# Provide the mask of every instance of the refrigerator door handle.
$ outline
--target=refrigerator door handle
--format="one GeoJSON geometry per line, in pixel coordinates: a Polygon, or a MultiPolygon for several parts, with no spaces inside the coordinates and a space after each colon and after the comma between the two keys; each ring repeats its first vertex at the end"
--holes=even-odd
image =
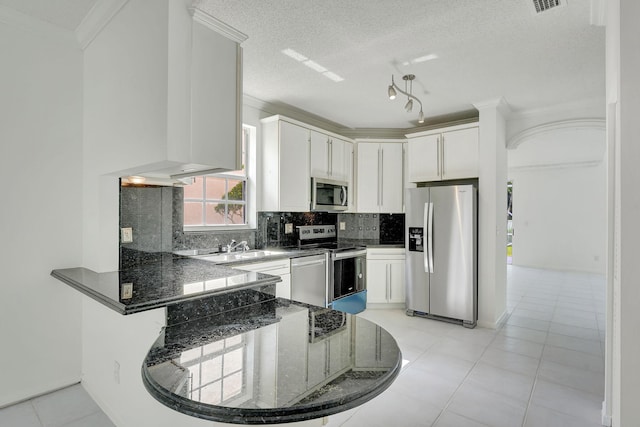
{"type": "MultiPolygon", "coordinates": [[[[425,273],[430,273],[429,264],[429,248],[425,241],[423,240],[422,245],[423,243],[423,255],[424,269],[425,273]]],[[[423,227],[427,228],[426,235],[423,235],[423,239],[427,239],[429,238],[428,236],[429,232],[428,229],[429,207],[430,203],[425,203],[423,213],[423,227]]]]}
{"type": "Polygon", "coordinates": [[[434,204],[429,202],[429,209],[427,225],[427,239],[429,272],[434,274],[434,265],[433,242],[433,224],[434,204]]]}

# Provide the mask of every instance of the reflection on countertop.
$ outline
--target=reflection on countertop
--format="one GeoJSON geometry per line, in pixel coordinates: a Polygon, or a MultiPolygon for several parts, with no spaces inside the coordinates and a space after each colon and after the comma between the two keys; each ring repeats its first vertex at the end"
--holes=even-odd
{"type": "Polygon", "coordinates": [[[333,311],[278,298],[199,318],[188,315],[181,316],[164,328],[143,362],[143,380],[147,389],[157,400],[178,411],[200,418],[227,423],[248,424],[270,424],[308,420],[348,410],[371,399],[386,389],[400,372],[402,356],[396,342],[388,332],[373,323],[353,315],[338,312],[340,321],[325,324],[326,331],[319,337],[312,331],[314,320],[313,313],[333,311]]]}

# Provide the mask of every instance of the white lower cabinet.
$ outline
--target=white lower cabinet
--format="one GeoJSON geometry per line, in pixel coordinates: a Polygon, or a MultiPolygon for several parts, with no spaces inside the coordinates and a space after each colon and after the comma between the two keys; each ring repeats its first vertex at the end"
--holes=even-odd
{"type": "Polygon", "coordinates": [[[384,304],[385,307],[394,306],[404,306],[405,302],[405,248],[371,248],[367,250],[367,306],[372,308],[384,304]]]}
{"type": "Polygon", "coordinates": [[[279,260],[256,263],[238,265],[235,269],[257,272],[281,277],[282,281],[276,284],[276,297],[291,299],[291,286],[290,263],[289,258],[279,260]]]}

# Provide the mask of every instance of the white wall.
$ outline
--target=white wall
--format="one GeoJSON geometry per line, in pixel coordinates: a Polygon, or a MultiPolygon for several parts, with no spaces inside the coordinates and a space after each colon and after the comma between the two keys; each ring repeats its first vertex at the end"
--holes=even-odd
{"type": "Polygon", "coordinates": [[[514,229],[513,244],[513,265],[604,274],[606,265],[606,182],[605,137],[604,128],[572,129],[569,122],[564,128],[532,136],[508,152],[509,166],[509,179],[513,181],[513,225],[514,229]]]}
{"type": "Polygon", "coordinates": [[[49,276],[52,269],[81,265],[82,252],[81,233],[82,218],[81,165],[82,156],[81,133],[82,54],[72,37],[36,27],[23,28],[3,20],[0,25],[0,173],[3,189],[2,193],[0,262],[2,274],[0,281],[0,335],[3,341],[0,356],[0,407],[80,381],[81,357],[81,300],[79,293],[49,276]]]}

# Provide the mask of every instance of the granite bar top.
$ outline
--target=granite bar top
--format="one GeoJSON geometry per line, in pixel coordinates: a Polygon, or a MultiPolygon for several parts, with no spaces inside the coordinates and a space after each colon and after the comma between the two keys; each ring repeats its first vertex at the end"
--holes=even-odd
{"type": "Polygon", "coordinates": [[[240,270],[206,261],[178,256],[165,256],[155,262],[113,272],[100,273],[81,267],[52,270],[51,275],[72,287],[124,315],[162,307],[179,302],[203,298],[241,289],[272,285],[282,280],[277,276],[240,270]]]}
{"type": "MultiPolygon", "coordinates": [[[[402,355],[394,338],[381,327],[358,316],[283,299],[256,298],[259,302],[221,313],[213,311],[207,316],[195,316],[189,313],[193,308],[176,306],[181,313],[171,316],[142,364],[143,383],[152,396],[165,405],[181,413],[208,420],[239,424],[272,424],[302,421],[334,414],[356,407],[383,392],[399,374],[402,364],[402,355]]],[[[257,300],[247,291],[246,300],[257,300]]]]}

